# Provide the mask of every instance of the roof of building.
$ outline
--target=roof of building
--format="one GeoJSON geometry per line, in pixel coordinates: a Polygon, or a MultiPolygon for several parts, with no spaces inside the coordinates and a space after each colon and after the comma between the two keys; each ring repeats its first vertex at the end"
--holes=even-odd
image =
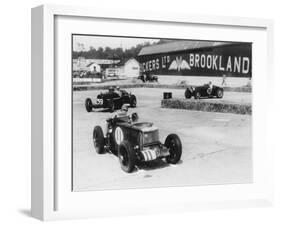
{"type": "Polygon", "coordinates": [[[177,41],[160,44],[158,44],[150,46],[143,47],[139,53],[138,56],[145,55],[149,55],[161,53],[174,52],[186,50],[189,50],[203,48],[218,46],[229,44],[232,44],[229,42],[223,42],[205,41],[201,41],[188,40],[184,41],[177,41]]]}
{"type": "Polygon", "coordinates": [[[125,58],[121,60],[115,65],[120,66],[124,66],[125,64],[129,59],[127,58],[125,58]]]}
{"type": "Polygon", "coordinates": [[[121,60],[117,59],[95,59],[97,58],[90,59],[86,59],[82,57],[78,57],[77,59],[73,59],[73,62],[83,62],[83,63],[85,62],[87,64],[93,63],[93,62],[98,64],[102,64],[106,65],[106,64],[110,65],[111,64],[115,64],[119,62],[121,60]]]}
{"type": "Polygon", "coordinates": [[[86,67],[89,67],[93,65],[94,64],[95,65],[99,65],[99,64],[95,62],[93,62],[89,63],[86,67]]]}
{"type": "Polygon", "coordinates": [[[122,60],[118,63],[117,62],[117,66],[123,66],[130,61],[137,61],[135,62],[139,63],[135,58],[131,57],[132,58],[126,58],[122,60]]]}

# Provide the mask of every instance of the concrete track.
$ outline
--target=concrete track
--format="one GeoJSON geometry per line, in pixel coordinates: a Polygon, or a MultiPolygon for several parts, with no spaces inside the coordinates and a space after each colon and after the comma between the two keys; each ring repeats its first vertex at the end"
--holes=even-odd
{"type": "MultiPolygon", "coordinates": [[[[128,174],[122,171],[116,156],[109,154],[98,155],[94,149],[92,141],[92,133],[94,125],[100,125],[105,128],[105,119],[110,117],[111,113],[102,110],[98,110],[94,112],[87,113],[84,106],[84,102],[87,97],[95,97],[101,91],[82,91],[74,92],[73,98],[73,179],[74,191],[114,189],[161,187],[164,186],[177,186],[223,184],[234,183],[250,183],[252,180],[252,147],[251,116],[221,113],[216,113],[171,109],[164,109],[160,108],[162,96],[164,91],[172,91],[174,97],[183,97],[185,91],[181,90],[175,90],[144,88],[136,88],[129,90],[137,96],[138,102],[137,108],[128,110],[131,112],[138,112],[141,121],[151,121],[159,128],[161,141],[163,142],[168,134],[175,133],[179,135],[182,141],[183,149],[182,159],[178,165],[169,165],[162,161],[153,162],[139,167],[134,173],[128,174]]],[[[233,93],[225,92],[225,99],[240,102],[251,102],[251,94],[247,93],[233,93]]]]}

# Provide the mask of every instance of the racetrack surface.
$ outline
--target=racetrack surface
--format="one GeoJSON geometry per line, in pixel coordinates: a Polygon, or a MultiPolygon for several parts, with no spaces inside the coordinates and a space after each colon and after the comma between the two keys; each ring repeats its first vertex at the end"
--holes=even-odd
{"type": "MultiPolygon", "coordinates": [[[[211,81],[214,85],[221,86],[222,84],[222,77],[206,76],[184,76],[164,75],[157,75],[158,77],[158,83],[156,84],[169,85],[175,85],[181,82],[185,82],[188,85],[199,86],[210,82],[211,81]]],[[[117,79],[107,80],[106,82],[102,83],[94,83],[92,79],[88,78],[75,78],[74,80],[74,84],[86,82],[90,83],[93,82],[91,85],[96,86],[113,85],[135,84],[138,83],[142,84],[144,83],[140,80],[134,77],[126,77],[128,78],[117,79]]],[[[241,87],[246,86],[249,82],[249,78],[233,77],[227,77],[225,86],[230,87],[241,87]]],[[[154,82],[151,83],[154,84],[154,82]]]]}
{"type": "MultiPolygon", "coordinates": [[[[146,188],[168,186],[207,185],[216,184],[241,183],[248,183],[252,182],[252,149],[251,116],[222,113],[216,113],[171,109],[164,109],[160,107],[164,91],[172,91],[174,97],[183,97],[185,90],[176,90],[145,88],[137,88],[129,90],[137,96],[138,102],[137,108],[128,110],[131,113],[136,111],[139,115],[140,121],[149,121],[159,128],[160,134],[160,139],[163,143],[167,135],[171,133],[177,133],[181,139],[183,148],[182,160],[176,165],[171,165],[167,164],[163,161],[158,161],[140,166],[135,172],[128,174],[121,170],[117,157],[109,153],[98,155],[94,149],[92,139],[92,133],[94,126],[100,125],[105,129],[105,120],[113,114],[103,110],[99,110],[89,113],[85,109],[84,102],[87,97],[94,98],[101,91],[78,91],[73,93],[73,187],[74,191],[98,190],[111,189],[146,188]]],[[[251,102],[251,94],[247,93],[235,93],[225,92],[224,100],[229,100],[237,102],[247,103],[251,102]]]]}

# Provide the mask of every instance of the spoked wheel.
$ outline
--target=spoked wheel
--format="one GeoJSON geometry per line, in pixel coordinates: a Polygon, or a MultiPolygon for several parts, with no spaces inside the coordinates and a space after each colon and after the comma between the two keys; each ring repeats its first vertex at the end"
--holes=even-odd
{"type": "Polygon", "coordinates": [[[90,98],[87,98],[85,102],[85,105],[87,112],[91,112],[92,110],[92,102],[90,98]]]}
{"type": "Polygon", "coordinates": [[[178,163],[181,157],[182,153],[182,146],[180,138],[175,134],[169,134],[166,139],[164,144],[167,149],[168,147],[170,155],[166,157],[166,159],[167,163],[174,164],[178,163]]]}
{"type": "Polygon", "coordinates": [[[132,107],[132,108],[136,107],[137,103],[137,100],[135,95],[132,95],[130,99],[130,107],[132,107]]]}
{"type": "Polygon", "coordinates": [[[136,160],[135,154],[132,148],[129,143],[129,142],[126,141],[122,141],[118,149],[118,156],[119,160],[122,170],[128,173],[130,173],[134,170],[135,166],[136,160]]]}
{"type": "Polygon", "coordinates": [[[104,152],[105,140],[102,129],[100,126],[96,126],[94,129],[93,134],[93,140],[95,149],[98,154],[103,154],[104,152]]]}
{"type": "Polygon", "coordinates": [[[223,96],[223,90],[222,89],[218,89],[216,93],[217,98],[222,98],[223,96]]]}

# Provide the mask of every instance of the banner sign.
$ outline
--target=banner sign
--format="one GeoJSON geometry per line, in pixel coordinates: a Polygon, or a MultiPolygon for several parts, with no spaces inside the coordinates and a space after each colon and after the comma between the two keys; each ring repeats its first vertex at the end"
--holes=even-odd
{"type": "Polygon", "coordinates": [[[221,76],[223,73],[229,76],[244,77],[251,77],[252,58],[251,57],[251,44],[242,44],[238,45],[231,45],[215,47],[198,51],[191,52],[187,51],[181,51],[176,53],[158,54],[144,56],[140,56],[139,60],[143,67],[144,71],[153,73],[157,74],[170,75],[190,75],[213,76],[221,76]]]}

